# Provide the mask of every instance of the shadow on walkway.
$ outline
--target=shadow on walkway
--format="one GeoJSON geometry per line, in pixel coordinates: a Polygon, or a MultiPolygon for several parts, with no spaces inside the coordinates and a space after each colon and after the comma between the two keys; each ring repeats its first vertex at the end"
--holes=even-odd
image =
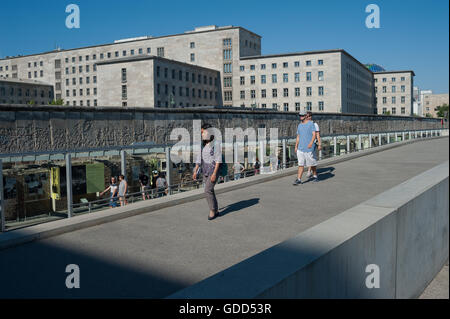
{"type": "Polygon", "coordinates": [[[251,206],[253,206],[259,203],[259,198],[254,198],[246,200],[240,201],[236,203],[231,204],[223,208],[219,209],[219,217],[222,217],[230,213],[245,209],[251,206]]]}

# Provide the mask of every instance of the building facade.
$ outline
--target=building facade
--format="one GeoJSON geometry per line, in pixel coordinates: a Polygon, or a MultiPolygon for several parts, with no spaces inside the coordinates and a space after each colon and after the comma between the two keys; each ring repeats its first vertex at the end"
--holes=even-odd
{"type": "MultiPolygon", "coordinates": [[[[114,43],[67,50],[59,50],[38,54],[8,58],[0,60],[0,77],[19,79],[32,79],[54,84],[56,99],[63,99],[66,105],[91,106],[98,106],[99,84],[97,70],[97,63],[125,57],[131,57],[141,55],[153,55],[220,71],[222,77],[229,77],[239,72],[239,61],[241,57],[261,54],[261,37],[256,34],[241,27],[227,26],[223,27],[207,26],[180,34],[157,37],[147,37],[119,40],[114,43]]],[[[232,106],[233,102],[231,88],[222,87],[223,104],[232,106]]],[[[225,83],[222,78],[221,83],[225,83]]]]}
{"type": "Polygon", "coordinates": [[[0,78],[0,104],[23,104],[46,105],[50,104],[54,98],[53,86],[39,81],[15,79],[0,78]]]}
{"type": "Polygon", "coordinates": [[[422,102],[423,108],[424,116],[438,117],[437,114],[438,110],[437,109],[438,106],[443,106],[444,104],[449,105],[449,94],[440,94],[424,93],[422,102]]]}
{"type": "Polygon", "coordinates": [[[376,99],[376,103],[378,114],[388,114],[395,115],[412,116],[414,113],[413,105],[414,71],[395,71],[375,72],[374,76],[376,99]]]}
{"type": "Polygon", "coordinates": [[[220,79],[220,72],[210,69],[154,56],[137,56],[98,63],[98,104],[103,106],[162,107],[185,107],[208,106],[219,106],[222,102],[220,79]]]}
{"type": "Polygon", "coordinates": [[[333,112],[374,114],[374,91],[372,73],[363,65],[343,50],[329,50],[327,51],[316,51],[286,54],[249,57],[242,57],[240,63],[240,72],[233,79],[234,96],[238,97],[234,104],[241,107],[268,108],[289,111],[298,111],[303,110],[317,112],[333,112]]]}

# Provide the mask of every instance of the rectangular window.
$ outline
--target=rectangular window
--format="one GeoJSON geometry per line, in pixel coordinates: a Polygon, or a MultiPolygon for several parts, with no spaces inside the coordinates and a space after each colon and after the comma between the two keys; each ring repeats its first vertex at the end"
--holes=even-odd
{"type": "Polygon", "coordinates": [[[160,57],[164,57],[164,47],[161,47],[157,48],[157,56],[160,57]]]}
{"type": "Polygon", "coordinates": [[[323,111],[324,109],[324,102],[323,101],[319,101],[318,105],[319,111],[323,111]]]}
{"type": "Polygon", "coordinates": [[[245,85],[245,78],[246,77],[242,76],[240,78],[240,85],[245,85]]]}
{"type": "Polygon", "coordinates": [[[307,102],[307,108],[306,106],[307,111],[312,111],[312,102],[307,102]]]}
{"type": "Polygon", "coordinates": [[[318,94],[319,96],[323,96],[324,94],[324,87],[322,86],[321,85],[318,89],[318,94]]]}
{"type": "Polygon", "coordinates": [[[223,51],[223,59],[226,60],[232,60],[232,50],[230,49],[226,49],[224,50],[223,51]]]}
{"type": "Polygon", "coordinates": [[[190,47],[191,49],[195,48],[195,42],[190,42],[190,47]]]}
{"type": "Polygon", "coordinates": [[[277,64],[276,63],[272,63],[272,69],[276,69],[277,68],[277,64]]]}
{"type": "Polygon", "coordinates": [[[300,62],[299,61],[295,61],[294,63],[294,67],[299,67],[300,66],[300,62]]]}
{"type": "Polygon", "coordinates": [[[283,97],[288,97],[289,94],[287,93],[289,92],[288,88],[284,88],[283,91],[283,97]]]}
{"type": "Polygon", "coordinates": [[[261,98],[266,98],[266,89],[262,89],[261,92],[261,98]]]}
{"type": "Polygon", "coordinates": [[[295,95],[296,97],[300,96],[300,89],[301,88],[297,87],[295,89],[295,95]]]}
{"type": "Polygon", "coordinates": [[[307,72],[306,75],[306,79],[307,81],[311,81],[311,72],[307,72]]]}
{"type": "Polygon", "coordinates": [[[300,104],[301,103],[297,102],[295,104],[295,111],[300,111],[300,104]]]}
{"type": "Polygon", "coordinates": [[[396,108],[394,107],[390,110],[392,110],[391,114],[395,115],[396,113],[396,108]]]}
{"type": "Polygon", "coordinates": [[[394,77],[390,80],[393,82],[397,81],[396,80],[396,78],[394,77]]]}
{"type": "Polygon", "coordinates": [[[396,102],[396,97],[392,97],[392,104],[395,104],[396,102]]]}
{"type": "Polygon", "coordinates": [[[227,101],[232,101],[232,91],[225,91],[224,94],[224,100],[227,101]]]}
{"type": "Polygon", "coordinates": [[[383,97],[382,100],[384,105],[385,104],[387,103],[387,97],[383,97]]]}
{"type": "Polygon", "coordinates": [[[265,70],[266,68],[266,64],[261,64],[260,66],[261,70],[265,70]]]}
{"type": "Polygon", "coordinates": [[[406,100],[405,97],[406,96],[401,96],[401,103],[403,103],[404,104],[406,100]]]}
{"type": "Polygon", "coordinates": [[[288,82],[288,73],[284,73],[283,76],[283,82],[286,83],[288,82]]]}
{"type": "Polygon", "coordinates": [[[250,70],[255,70],[255,65],[250,65],[250,70]]]}
{"type": "Polygon", "coordinates": [[[126,85],[122,85],[122,97],[123,101],[125,99],[127,99],[127,87],[126,85]]]}
{"type": "Polygon", "coordinates": [[[266,75],[261,75],[261,84],[266,84],[266,75]]]}
{"type": "Polygon", "coordinates": [[[387,88],[388,87],[384,86],[382,88],[382,93],[387,93],[387,88]]]}
{"type": "Polygon", "coordinates": [[[288,62],[283,62],[283,68],[288,68],[288,62]]]}
{"type": "Polygon", "coordinates": [[[306,90],[307,88],[306,94],[307,96],[311,96],[312,94],[312,87],[307,87],[306,90]]]}
{"type": "Polygon", "coordinates": [[[295,74],[295,82],[300,82],[300,73],[298,72],[296,73],[295,74]]]}
{"type": "Polygon", "coordinates": [[[405,81],[405,77],[401,77],[401,81],[405,81]]]}
{"type": "Polygon", "coordinates": [[[150,54],[151,52],[151,48],[147,48],[147,54],[150,54]]]}
{"type": "Polygon", "coordinates": [[[275,98],[277,97],[277,89],[272,89],[272,97],[275,98]]]}
{"type": "Polygon", "coordinates": [[[401,87],[401,92],[405,92],[406,90],[405,91],[405,87],[403,84],[401,87]]]}
{"type": "Polygon", "coordinates": [[[97,76],[93,76],[93,83],[97,83],[97,76]]]}
{"type": "Polygon", "coordinates": [[[240,99],[243,99],[241,100],[245,99],[245,90],[241,90],[240,93],[240,99]]]}
{"type": "Polygon", "coordinates": [[[126,68],[122,68],[121,71],[121,75],[122,83],[128,82],[127,81],[127,72],[126,68]]]}
{"type": "MultiPolygon", "coordinates": [[[[323,65],[323,60],[318,60],[318,65],[323,65]]],[[[320,102],[319,101],[319,103],[320,103],[320,102]]]]}
{"type": "Polygon", "coordinates": [[[401,114],[405,114],[406,113],[406,109],[407,108],[403,107],[401,109],[401,114]]]}
{"type": "Polygon", "coordinates": [[[224,77],[224,87],[232,87],[232,77],[224,77]]]}
{"type": "Polygon", "coordinates": [[[395,93],[396,91],[396,86],[392,86],[392,93],[395,93]]]}
{"type": "Polygon", "coordinates": [[[311,66],[311,61],[309,60],[307,61],[306,62],[306,66],[311,66]]]}
{"type": "Polygon", "coordinates": [[[255,82],[255,76],[250,76],[250,84],[255,84],[256,80],[255,82]]]}
{"type": "Polygon", "coordinates": [[[232,73],[232,64],[230,63],[225,63],[224,66],[224,73],[232,73]]]}
{"type": "Polygon", "coordinates": [[[240,71],[245,71],[245,66],[241,65],[240,67],[240,71]]]}
{"type": "Polygon", "coordinates": [[[256,94],[255,90],[251,90],[251,99],[255,99],[256,98],[256,94]]]}
{"type": "Polygon", "coordinates": [[[284,111],[286,111],[286,113],[289,109],[289,104],[288,103],[284,103],[283,106],[284,111]]]}
{"type": "Polygon", "coordinates": [[[190,55],[190,61],[193,62],[195,61],[195,55],[196,54],[192,53],[190,55]]]}
{"type": "Polygon", "coordinates": [[[324,80],[323,71],[318,71],[318,79],[319,81],[323,81],[324,80]]]}
{"type": "Polygon", "coordinates": [[[272,74],[272,83],[277,83],[277,75],[276,74],[272,74]]]}

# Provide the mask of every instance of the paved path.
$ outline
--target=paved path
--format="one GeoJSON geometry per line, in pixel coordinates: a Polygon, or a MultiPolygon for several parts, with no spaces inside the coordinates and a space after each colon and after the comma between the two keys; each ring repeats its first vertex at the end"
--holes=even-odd
{"type": "Polygon", "coordinates": [[[423,141],[344,162],[320,170],[320,183],[309,182],[297,187],[292,186],[294,175],[219,195],[219,207],[223,208],[222,216],[213,221],[207,221],[208,210],[205,199],[73,232],[9,249],[0,252],[0,298],[35,297],[135,297],[161,298],[210,276],[295,235],[402,182],[447,160],[449,156],[448,138],[429,141],[423,141]],[[77,264],[80,268],[81,289],[67,289],[65,267],[69,264],[77,264]]]}

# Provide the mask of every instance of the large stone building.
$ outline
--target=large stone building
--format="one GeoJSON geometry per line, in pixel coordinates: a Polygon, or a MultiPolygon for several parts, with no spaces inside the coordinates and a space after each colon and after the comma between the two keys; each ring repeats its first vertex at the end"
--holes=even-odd
{"type": "Polygon", "coordinates": [[[0,77],[0,104],[24,104],[47,105],[53,101],[54,95],[53,86],[39,81],[31,80],[23,80],[14,78],[4,78],[0,77]]]}
{"type": "MultiPolygon", "coordinates": [[[[0,60],[0,76],[25,79],[37,79],[41,81],[54,84],[56,99],[63,98],[66,105],[93,106],[98,105],[98,86],[97,63],[114,59],[139,55],[153,55],[220,71],[223,77],[229,77],[239,72],[239,59],[244,56],[257,55],[261,54],[261,37],[241,27],[229,26],[223,27],[209,26],[200,28],[180,34],[157,37],[145,37],[115,41],[114,43],[73,49],[54,51],[38,54],[8,58],[0,60]]],[[[222,88],[223,104],[228,105],[233,105],[233,101],[230,97],[232,88],[222,88]]]]}
{"type": "Polygon", "coordinates": [[[445,105],[449,105],[449,95],[448,93],[444,94],[437,94],[427,93],[429,94],[424,94],[422,98],[423,99],[422,103],[424,116],[426,116],[437,117],[437,113],[438,111],[437,107],[445,105]]]}
{"type": "Polygon", "coordinates": [[[407,71],[393,71],[375,72],[374,77],[376,97],[376,106],[379,114],[385,114],[411,116],[414,114],[413,107],[413,95],[414,79],[415,73],[409,70],[407,71]]]}
{"type": "Polygon", "coordinates": [[[215,70],[153,56],[137,56],[98,63],[98,103],[103,106],[166,107],[218,106],[222,104],[220,85],[220,73],[215,70]]]}
{"type": "Polygon", "coordinates": [[[372,72],[344,50],[327,50],[285,54],[247,57],[240,58],[240,72],[233,77],[233,84],[238,100],[234,99],[236,105],[260,108],[270,108],[289,111],[309,110],[315,112],[331,112],[354,113],[374,114],[374,92],[372,72]]]}
{"type": "MultiPolygon", "coordinates": [[[[220,27],[208,26],[179,34],[156,37],[149,36],[115,41],[114,43],[66,50],[59,50],[26,56],[10,57],[0,60],[0,76],[24,79],[37,79],[55,86],[55,99],[63,99],[66,105],[83,106],[96,106],[104,103],[117,106],[141,106],[160,107],[171,106],[216,105],[215,92],[212,100],[194,101],[191,96],[182,98],[174,100],[166,96],[154,99],[148,98],[146,90],[136,87],[131,83],[127,86],[127,102],[122,99],[122,85],[114,84],[115,89],[108,87],[106,72],[100,77],[98,67],[108,70],[116,67],[111,62],[124,58],[134,58],[138,56],[155,56],[166,59],[164,63],[184,62],[184,68],[200,67],[218,72],[220,89],[218,93],[218,103],[225,106],[271,108],[288,111],[295,111],[301,109],[322,112],[360,113],[370,114],[377,113],[373,79],[384,72],[373,73],[357,60],[344,50],[315,51],[274,55],[261,55],[261,36],[241,27],[231,26],[220,27]],[[145,94],[132,103],[132,92],[145,94]],[[145,105],[138,102],[145,99],[145,105]]],[[[401,115],[412,115],[412,71],[405,71],[408,84],[405,92],[396,96],[399,106],[390,102],[385,105],[378,105],[378,114],[384,110],[401,115]]],[[[136,82],[137,86],[157,87],[157,83],[144,82],[136,82]]],[[[169,88],[182,86],[171,83],[170,77],[166,83],[169,88]]],[[[146,63],[163,63],[162,60],[149,60],[146,63]]]]}

